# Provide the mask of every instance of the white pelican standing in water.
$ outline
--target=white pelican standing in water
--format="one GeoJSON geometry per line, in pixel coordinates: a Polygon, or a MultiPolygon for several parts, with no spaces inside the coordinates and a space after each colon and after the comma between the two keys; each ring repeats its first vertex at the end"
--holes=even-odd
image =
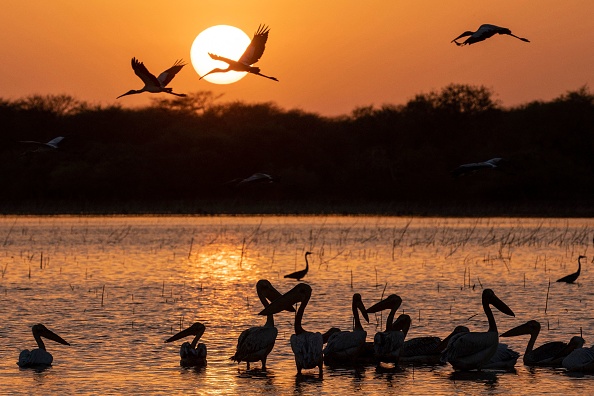
{"type": "Polygon", "coordinates": [[[173,66],[163,72],[157,77],[150,73],[144,64],[135,58],[132,58],[131,63],[133,69],[135,73],[145,84],[143,88],[139,90],[131,90],[117,97],[116,99],[128,95],[139,94],[143,92],[158,93],[164,92],[181,97],[185,97],[186,95],[172,92],[172,88],[167,88],[166,86],[185,65],[182,60],[176,61],[173,66]]]}
{"type": "MultiPolygon", "coordinates": [[[[278,332],[277,328],[274,325],[274,319],[273,314],[268,314],[266,323],[262,326],[252,327],[242,332],[239,336],[235,355],[229,358],[239,363],[243,361],[247,363],[247,370],[250,370],[250,362],[262,361],[262,370],[266,370],[266,360],[268,355],[273,349],[278,332]]],[[[265,308],[269,306],[269,303],[282,296],[271,284],[268,280],[259,280],[256,285],[257,293],[260,300],[265,308]]],[[[286,309],[291,312],[296,312],[292,306],[286,309]]]]}
{"type": "Polygon", "coordinates": [[[504,302],[499,299],[491,289],[485,289],[482,294],[482,303],[483,309],[488,319],[489,327],[486,332],[475,332],[461,333],[454,336],[450,339],[447,348],[444,352],[444,357],[453,366],[455,370],[470,370],[483,368],[497,352],[499,344],[499,338],[496,324],[493,313],[490,307],[492,305],[504,314],[511,316],[516,316],[513,312],[504,302]]]}
{"type": "Polygon", "coordinates": [[[53,361],[53,357],[50,353],[46,351],[45,345],[41,337],[57,342],[64,345],[70,345],[69,343],[53,332],[48,329],[42,324],[37,324],[32,327],[32,331],[35,341],[37,342],[38,348],[30,351],[26,349],[21,352],[19,356],[19,361],[16,363],[22,368],[33,368],[50,366],[53,361]]]}
{"type": "Polygon", "coordinates": [[[522,41],[526,42],[530,42],[528,39],[516,36],[517,35],[512,34],[510,29],[489,24],[483,24],[475,31],[467,31],[463,33],[450,42],[452,42],[458,46],[469,45],[474,43],[479,42],[491,37],[496,34],[505,34],[516,38],[522,41]],[[458,43],[456,40],[467,36],[471,36],[462,43],[458,43]]]}
{"type": "Polygon", "coordinates": [[[297,312],[294,325],[295,334],[291,335],[290,340],[291,347],[294,353],[297,370],[297,374],[301,375],[302,369],[312,369],[318,366],[319,372],[319,377],[323,377],[323,356],[322,352],[323,344],[323,337],[321,333],[305,331],[301,324],[305,308],[310,299],[312,292],[311,287],[304,283],[300,283],[292,289],[274,301],[258,315],[268,315],[277,313],[283,310],[288,310],[294,303],[301,302],[297,312]]]}
{"type": "Polygon", "coordinates": [[[260,25],[258,29],[254,35],[252,40],[239,60],[237,61],[210,53],[208,54],[212,59],[222,61],[228,64],[227,69],[215,68],[199,78],[201,79],[210,74],[220,72],[222,73],[232,71],[243,72],[247,72],[267,78],[278,82],[277,78],[261,74],[260,72],[260,68],[251,66],[251,65],[257,63],[263,54],[268,37],[269,29],[266,25],[260,25]]]}
{"type": "Polygon", "coordinates": [[[188,328],[177,333],[163,342],[167,343],[193,335],[195,336],[192,343],[186,342],[183,343],[180,348],[180,366],[185,367],[198,367],[205,366],[206,364],[207,349],[205,343],[198,343],[198,342],[204,333],[206,328],[201,322],[196,322],[188,328]]]}
{"type": "MultiPolygon", "coordinates": [[[[405,336],[404,332],[393,327],[395,313],[402,303],[401,297],[395,294],[392,294],[367,309],[366,313],[375,313],[387,309],[391,309],[386,321],[386,330],[375,334],[373,345],[375,359],[379,362],[391,363],[398,364],[401,349],[404,342],[405,336]]],[[[406,319],[401,319],[402,323],[406,319]]]]}
{"type": "Polygon", "coordinates": [[[533,348],[540,331],[541,327],[540,323],[534,319],[511,329],[499,336],[504,337],[511,337],[530,334],[530,338],[523,356],[524,365],[531,366],[560,367],[564,358],[568,356],[573,350],[583,347],[585,340],[581,337],[575,336],[570,339],[569,343],[559,341],[547,342],[534,349],[533,348]]]}
{"type": "Polygon", "coordinates": [[[284,276],[284,278],[288,278],[295,279],[299,281],[308,273],[309,267],[308,260],[308,256],[312,254],[313,253],[308,251],[306,252],[305,253],[305,259],[306,265],[305,269],[293,272],[284,276]]]}
{"type": "Polygon", "coordinates": [[[357,359],[364,349],[367,332],[363,328],[359,316],[359,310],[366,321],[369,322],[368,314],[359,293],[354,293],[352,300],[352,309],[354,320],[354,326],[353,331],[343,331],[337,332],[331,335],[326,346],[323,351],[324,355],[324,363],[330,366],[350,364],[355,364],[357,359]]]}

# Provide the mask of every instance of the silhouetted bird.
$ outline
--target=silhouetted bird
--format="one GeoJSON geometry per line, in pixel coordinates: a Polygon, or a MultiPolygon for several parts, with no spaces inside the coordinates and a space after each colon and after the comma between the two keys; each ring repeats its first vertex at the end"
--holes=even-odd
{"type": "Polygon", "coordinates": [[[580,274],[581,270],[581,260],[582,258],[586,258],[586,256],[579,255],[578,260],[578,270],[574,273],[563,277],[557,280],[556,282],[560,282],[573,283],[576,281],[580,274]]]}
{"type": "Polygon", "coordinates": [[[37,146],[37,148],[36,149],[31,151],[48,151],[58,149],[58,144],[65,138],[61,136],[53,139],[45,143],[36,141],[20,141],[20,143],[28,144],[37,146]]]}
{"type": "Polygon", "coordinates": [[[474,43],[479,42],[491,37],[496,34],[506,34],[521,40],[525,42],[529,42],[528,39],[519,37],[511,33],[510,29],[489,24],[482,24],[475,32],[471,31],[467,31],[463,33],[459,36],[452,40],[456,45],[461,46],[468,44],[469,45],[474,43]],[[456,40],[466,36],[471,36],[462,43],[458,43],[456,40]]]}
{"type": "Polygon", "coordinates": [[[464,164],[459,166],[451,172],[452,176],[457,177],[466,175],[477,171],[483,169],[499,169],[500,165],[503,160],[502,158],[493,158],[484,162],[472,163],[464,164]]]}
{"type": "Polygon", "coordinates": [[[233,179],[223,184],[223,185],[232,187],[237,188],[242,188],[253,185],[262,184],[267,184],[274,183],[278,181],[278,179],[268,174],[264,173],[256,173],[246,178],[239,178],[233,179]]]}
{"type": "Polygon", "coordinates": [[[206,365],[207,348],[204,343],[199,343],[199,341],[206,329],[204,325],[200,322],[196,322],[186,329],[181,331],[164,341],[166,343],[172,342],[189,336],[195,336],[192,342],[184,342],[180,348],[180,366],[185,367],[200,367],[206,365]]]}
{"type": "Polygon", "coordinates": [[[215,68],[199,78],[201,79],[210,74],[220,72],[222,73],[232,71],[252,73],[278,82],[278,79],[274,77],[264,75],[260,73],[260,68],[251,66],[260,59],[265,49],[265,45],[268,38],[269,28],[264,25],[260,25],[248,47],[238,61],[232,60],[215,54],[209,53],[209,55],[212,59],[226,62],[229,66],[225,69],[215,68]]]}
{"type": "Polygon", "coordinates": [[[51,340],[64,345],[71,345],[55,333],[48,329],[42,324],[37,324],[32,327],[32,332],[38,346],[38,348],[30,351],[26,349],[21,352],[17,364],[22,368],[30,368],[28,367],[36,368],[50,366],[53,361],[53,357],[50,353],[46,351],[45,345],[41,337],[51,340]]]}
{"type": "Polygon", "coordinates": [[[305,253],[306,268],[302,270],[294,272],[290,274],[284,276],[284,278],[288,278],[295,279],[298,281],[302,279],[308,272],[309,267],[308,262],[308,255],[309,255],[313,254],[309,251],[305,253]]]}
{"type": "Polygon", "coordinates": [[[135,73],[145,84],[143,88],[139,90],[131,90],[117,97],[116,99],[127,95],[138,94],[143,92],[158,93],[163,92],[182,97],[187,96],[184,94],[180,94],[172,92],[172,88],[166,88],[167,85],[185,65],[182,60],[177,60],[173,66],[163,72],[157,77],[148,71],[144,64],[135,58],[132,58],[131,63],[133,69],[135,73]]]}

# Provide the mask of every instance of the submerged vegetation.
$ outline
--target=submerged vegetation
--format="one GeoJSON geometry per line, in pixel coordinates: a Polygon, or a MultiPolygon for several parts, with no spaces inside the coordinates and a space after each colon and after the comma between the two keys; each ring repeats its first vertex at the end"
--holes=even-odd
{"type": "Polygon", "coordinates": [[[404,104],[362,107],[345,116],[330,118],[298,110],[285,110],[271,103],[223,103],[210,92],[197,92],[182,98],[157,98],[146,108],[98,107],[66,95],[34,96],[13,100],[0,100],[0,121],[2,128],[0,171],[4,180],[0,195],[3,213],[145,213],[339,213],[504,215],[591,216],[594,212],[594,96],[586,86],[547,102],[537,101],[510,108],[502,107],[488,87],[453,84],[438,91],[419,94],[404,104]],[[502,167],[454,178],[450,172],[461,164],[484,161],[496,157],[503,158],[502,167]],[[44,142],[60,135],[65,137],[58,150],[34,152],[18,141],[32,140],[44,142]],[[248,177],[257,172],[271,174],[278,182],[240,186],[227,182],[248,177]]]}

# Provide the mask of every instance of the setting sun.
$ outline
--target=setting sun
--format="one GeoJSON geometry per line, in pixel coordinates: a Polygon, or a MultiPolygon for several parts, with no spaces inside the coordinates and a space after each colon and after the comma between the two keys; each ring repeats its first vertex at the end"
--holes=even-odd
{"type": "MultiPolygon", "coordinates": [[[[247,47],[250,43],[250,39],[248,35],[241,30],[235,27],[227,25],[217,25],[206,29],[199,34],[194,41],[191,48],[191,61],[194,68],[199,75],[203,76],[214,68],[225,68],[228,66],[225,62],[212,59],[208,53],[212,53],[232,59],[239,59],[247,47]]],[[[243,78],[248,73],[242,72],[231,71],[226,73],[219,73],[208,75],[204,79],[212,83],[219,84],[228,84],[236,82],[243,78]]]]}

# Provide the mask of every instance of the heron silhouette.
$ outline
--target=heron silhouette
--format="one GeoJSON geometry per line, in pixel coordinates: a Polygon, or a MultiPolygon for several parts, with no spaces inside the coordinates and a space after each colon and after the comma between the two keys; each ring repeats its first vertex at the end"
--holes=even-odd
{"type": "Polygon", "coordinates": [[[143,92],[158,93],[163,92],[181,97],[185,97],[185,94],[174,93],[171,88],[167,88],[166,86],[185,65],[182,60],[177,60],[172,67],[164,71],[157,77],[150,73],[144,64],[135,58],[132,58],[131,63],[133,69],[135,73],[145,84],[143,88],[139,90],[131,90],[117,97],[116,99],[127,95],[138,94],[143,92]]]}
{"type": "Polygon", "coordinates": [[[581,270],[581,260],[582,258],[586,258],[586,256],[580,255],[578,258],[578,270],[574,273],[563,277],[557,280],[556,282],[560,282],[573,283],[576,281],[580,274],[581,270]]]}
{"type": "Polygon", "coordinates": [[[491,37],[496,34],[505,34],[516,38],[525,42],[531,42],[525,38],[519,37],[511,33],[511,30],[507,28],[489,24],[483,24],[475,31],[467,31],[463,33],[451,41],[458,46],[468,45],[479,42],[491,37]],[[463,42],[459,44],[456,40],[467,36],[471,36],[463,42]]]}
{"type": "Polygon", "coordinates": [[[312,253],[308,251],[309,252],[305,252],[305,254],[306,268],[302,270],[291,273],[284,276],[284,278],[290,278],[299,281],[308,273],[309,266],[308,263],[308,255],[311,255],[312,253]]]}
{"type": "Polygon", "coordinates": [[[211,53],[208,54],[212,59],[226,62],[228,65],[227,69],[215,68],[199,78],[201,79],[212,73],[222,72],[223,73],[231,71],[246,72],[261,76],[278,82],[277,78],[265,75],[260,73],[260,67],[250,66],[254,64],[260,59],[265,49],[265,45],[267,41],[269,32],[269,28],[264,25],[260,25],[255,33],[251,42],[248,46],[243,54],[238,61],[227,58],[211,53]]]}

